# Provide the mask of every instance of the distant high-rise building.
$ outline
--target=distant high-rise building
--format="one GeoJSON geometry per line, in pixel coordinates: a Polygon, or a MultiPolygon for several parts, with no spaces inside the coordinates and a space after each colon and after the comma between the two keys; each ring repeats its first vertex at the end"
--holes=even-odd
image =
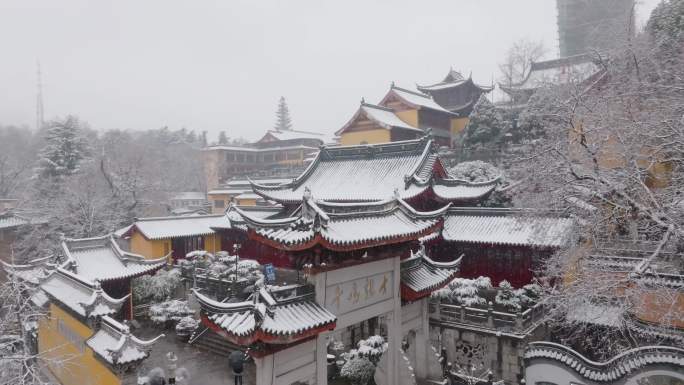
{"type": "Polygon", "coordinates": [[[593,49],[609,49],[614,47],[633,33],[634,20],[631,14],[636,0],[557,0],[560,57],[565,57],[585,53],[593,49]]]}

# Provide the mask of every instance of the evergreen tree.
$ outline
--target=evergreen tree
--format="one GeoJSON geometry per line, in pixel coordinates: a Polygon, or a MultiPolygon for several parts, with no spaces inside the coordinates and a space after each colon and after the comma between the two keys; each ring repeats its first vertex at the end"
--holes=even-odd
{"type": "Polygon", "coordinates": [[[81,126],[79,120],[73,116],[68,116],[62,120],[55,120],[49,123],[45,135],[45,145],[39,154],[38,166],[36,169],[36,177],[59,177],[74,174],[79,171],[81,162],[88,156],[86,143],[81,134],[81,126]]]}
{"type": "Polygon", "coordinates": [[[506,121],[496,107],[483,95],[475,105],[468,124],[465,129],[465,143],[471,145],[480,144],[484,145],[491,144],[501,144],[504,134],[508,132],[510,127],[510,122],[506,121]]]}
{"type": "Polygon", "coordinates": [[[292,125],[288,107],[284,97],[281,97],[279,103],[278,108],[276,114],[276,123],[274,128],[279,131],[284,131],[292,129],[292,125]]]}
{"type": "Polygon", "coordinates": [[[218,140],[218,144],[223,145],[227,145],[228,143],[228,138],[226,135],[225,131],[220,131],[219,133],[218,140]]]}
{"type": "Polygon", "coordinates": [[[200,143],[202,147],[206,147],[208,145],[207,136],[207,131],[205,130],[206,131],[202,131],[200,138],[200,143]]]}
{"type": "Polygon", "coordinates": [[[517,311],[521,309],[520,299],[518,294],[513,288],[511,284],[508,281],[504,280],[499,283],[499,289],[497,293],[495,298],[495,302],[499,305],[504,306],[507,310],[512,311],[517,311]]]}

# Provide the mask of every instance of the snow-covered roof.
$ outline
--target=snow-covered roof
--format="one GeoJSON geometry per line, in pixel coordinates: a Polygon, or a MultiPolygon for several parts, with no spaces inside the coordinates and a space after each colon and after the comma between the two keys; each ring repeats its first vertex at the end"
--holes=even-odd
{"type": "Polygon", "coordinates": [[[289,343],[308,338],[322,332],[334,329],[337,317],[326,309],[315,302],[313,292],[298,295],[297,290],[301,290],[302,286],[288,287],[286,291],[293,291],[293,295],[283,295],[288,299],[279,299],[279,292],[261,288],[246,301],[237,303],[225,303],[214,300],[193,289],[194,294],[198,300],[205,315],[204,319],[220,329],[219,333],[235,343],[243,346],[258,342],[277,344],[289,343]]]}
{"type": "Polygon", "coordinates": [[[455,70],[450,69],[444,79],[440,82],[430,85],[422,86],[418,85],[417,88],[422,91],[425,92],[437,91],[451,88],[458,87],[464,84],[470,83],[484,91],[488,92],[492,90],[492,87],[479,85],[474,83],[470,75],[467,79],[459,72],[455,70]]]}
{"type": "Polygon", "coordinates": [[[38,285],[41,281],[49,276],[56,266],[46,263],[32,263],[20,265],[8,263],[0,259],[0,264],[8,276],[13,277],[32,285],[38,285]]]}
{"type": "Polygon", "coordinates": [[[467,209],[455,208],[448,211],[445,217],[443,236],[445,241],[456,242],[537,247],[560,247],[566,244],[570,239],[570,234],[574,221],[568,218],[537,216],[514,210],[477,208],[467,209]]]}
{"type": "Polygon", "coordinates": [[[33,218],[25,215],[21,215],[16,213],[12,211],[7,211],[5,212],[0,212],[0,230],[14,228],[25,225],[35,224],[44,224],[47,222],[43,219],[37,218],[33,218]]]}
{"type": "Polygon", "coordinates": [[[240,146],[220,145],[215,145],[204,148],[203,151],[222,150],[232,151],[239,152],[249,152],[253,153],[264,152],[269,152],[286,150],[309,149],[316,149],[316,147],[301,145],[282,146],[276,147],[265,147],[261,148],[253,147],[240,146]]]}
{"type": "Polygon", "coordinates": [[[367,103],[363,103],[360,108],[360,109],[369,119],[374,121],[386,129],[397,128],[413,131],[421,132],[424,131],[407,123],[402,120],[396,115],[392,109],[387,108],[367,103]]]}
{"type": "Polygon", "coordinates": [[[440,199],[448,201],[469,202],[478,202],[495,190],[500,178],[497,178],[493,180],[485,182],[470,182],[453,179],[444,179],[436,180],[432,187],[435,194],[440,199]]]}
{"type": "Polygon", "coordinates": [[[117,313],[129,295],[119,299],[112,298],[102,290],[98,282],[93,282],[61,268],[59,268],[40,284],[40,288],[51,298],[62,304],[75,313],[85,318],[105,316],[117,313]]]}
{"type": "Polygon", "coordinates": [[[446,200],[471,200],[491,192],[494,186],[445,179],[446,173],[441,165],[431,139],[427,135],[421,139],[368,145],[342,146],[323,146],[317,157],[299,177],[287,183],[275,186],[252,183],[254,192],[270,200],[289,204],[300,203],[307,187],[317,199],[332,202],[359,202],[382,201],[393,198],[396,190],[402,199],[410,199],[432,188],[430,181],[434,181],[440,194],[446,200]]]}
{"type": "Polygon", "coordinates": [[[313,139],[320,140],[323,144],[328,140],[328,136],[324,134],[318,133],[301,131],[293,130],[268,130],[267,135],[271,135],[279,140],[285,140],[308,139],[313,139]]]}
{"type": "Polygon", "coordinates": [[[250,191],[251,192],[245,192],[238,195],[233,198],[237,199],[259,199],[263,198],[259,195],[250,191]]]}
{"type": "Polygon", "coordinates": [[[280,249],[297,250],[309,248],[317,244],[332,250],[369,247],[413,240],[432,232],[440,227],[443,215],[449,206],[430,212],[418,212],[399,198],[375,203],[336,204],[317,201],[310,197],[305,197],[297,215],[289,218],[275,219],[261,219],[252,217],[239,209],[235,210],[242,218],[247,226],[263,242],[280,249]]]}
{"type": "Polygon", "coordinates": [[[582,300],[575,304],[571,305],[566,315],[568,322],[589,324],[612,327],[620,327],[625,311],[618,306],[592,304],[587,300],[582,300]]]}
{"type": "Polygon", "coordinates": [[[139,361],[147,357],[151,348],[151,345],[164,335],[163,334],[152,340],[142,340],[131,334],[129,328],[108,316],[102,317],[102,322],[98,331],[85,342],[97,355],[110,364],[115,365],[123,365],[139,361]]]}
{"type": "Polygon", "coordinates": [[[173,200],[206,200],[206,194],[203,192],[178,192],[173,195],[170,199],[173,200]]]}
{"type": "Polygon", "coordinates": [[[221,228],[229,225],[226,218],[222,213],[215,215],[178,216],[164,217],[144,218],[138,219],[124,234],[129,235],[134,231],[138,231],[146,238],[150,240],[156,240],[183,237],[208,235],[215,233],[213,227],[221,228]]]}
{"type": "Polygon", "coordinates": [[[427,296],[432,292],[448,284],[455,276],[458,272],[458,268],[461,262],[461,258],[449,263],[440,263],[432,260],[426,255],[424,247],[416,253],[412,253],[411,257],[401,262],[401,291],[402,299],[410,301],[414,301],[427,296]]]}
{"type": "Polygon", "coordinates": [[[382,106],[386,106],[386,102],[393,96],[395,96],[407,103],[417,108],[425,108],[445,113],[453,116],[457,115],[452,112],[447,110],[434,101],[430,95],[418,91],[414,91],[396,86],[393,83],[390,90],[379,104],[382,106]]]}
{"type": "Polygon", "coordinates": [[[73,270],[76,274],[92,281],[98,280],[102,282],[111,280],[126,279],[148,274],[160,269],[166,265],[166,257],[149,260],[142,256],[128,252],[122,250],[112,236],[105,236],[96,238],[80,239],[67,239],[62,242],[62,252],[66,259],[62,267],[69,270],[73,270]]]}

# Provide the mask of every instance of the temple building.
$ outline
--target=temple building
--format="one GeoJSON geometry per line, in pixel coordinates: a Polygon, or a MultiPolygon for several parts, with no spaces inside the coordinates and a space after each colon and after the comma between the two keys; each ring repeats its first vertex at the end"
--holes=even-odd
{"type": "Polygon", "coordinates": [[[450,130],[452,123],[459,115],[449,111],[438,104],[428,94],[399,87],[392,83],[390,89],[377,106],[363,101],[355,114],[336,134],[340,139],[340,144],[347,145],[382,143],[398,141],[418,138],[423,136],[429,129],[439,145],[451,146],[451,134],[450,130]]]}
{"type": "Polygon", "coordinates": [[[110,385],[136,385],[138,376],[136,371],[144,359],[148,357],[152,344],[161,336],[151,340],[143,340],[134,336],[121,320],[131,318],[131,278],[153,273],[166,265],[165,258],[152,260],[121,250],[112,236],[95,238],[63,240],[62,251],[64,261],[48,276],[41,280],[38,290],[30,299],[38,307],[46,309],[46,315],[39,319],[37,331],[37,352],[47,364],[47,368],[63,385],[81,384],[85,382],[110,385]]]}
{"type": "MultiPolygon", "coordinates": [[[[522,378],[522,341],[543,339],[544,333],[539,327],[540,310],[528,311],[505,336],[496,333],[497,322],[471,325],[467,319],[460,323],[450,317],[447,305],[429,303],[431,294],[443,288],[467,267],[469,276],[486,275],[491,264],[501,265],[494,280],[509,279],[519,287],[532,281],[531,267],[541,258],[572,240],[568,235],[573,223],[566,219],[514,211],[458,207],[478,205],[497,187],[498,178],[484,183],[471,183],[450,178],[437,154],[437,139],[424,136],[418,139],[388,143],[345,146],[322,146],[316,157],[300,176],[286,183],[269,185],[252,182],[253,193],[279,204],[279,208],[229,206],[225,214],[226,222],[211,226],[224,246],[236,244],[240,257],[303,273],[303,281],[283,287],[266,286],[259,288],[245,302],[227,303],[200,290],[193,291],[200,304],[203,324],[231,343],[243,347],[256,361],[256,384],[296,383],[323,384],[328,382],[327,347],[337,342],[351,348],[361,339],[377,334],[385,336],[389,347],[378,365],[375,381],[379,384],[408,384],[414,378],[421,381],[443,379],[443,373],[434,347],[437,340],[454,357],[457,345],[482,338],[511,352],[513,358],[510,364],[496,366],[496,351],[485,359],[498,377],[516,381],[522,378]],[[509,258],[505,265],[496,256],[509,258]],[[454,335],[456,330],[468,341],[454,335]]],[[[463,308],[467,312],[482,312],[477,309],[463,308]]]]}
{"type": "Polygon", "coordinates": [[[460,72],[450,69],[444,79],[440,82],[431,85],[417,86],[418,90],[431,96],[434,101],[445,109],[458,115],[458,118],[453,120],[450,127],[452,136],[459,134],[465,127],[469,120],[469,116],[472,111],[475,104],[483,94],[486,94],[492,91],[493,87],[489,86],[479,85],[472,80],[472,74],[466,79],[460,72]]]}
{"type": "Polygon", "coordinates": [[[117,231],[115,234],[126,241],[131,252],[155,259],[163,257],[175,259],[184,258],[188,252],[196,250],[206,250],[210,252],[222,251],[220,239],[212,227],[221,227],[226,221],[224,214],[218,215],[199,215],[141,218],[137,219],[133,224],[117,231]]]}
{"type": "Polygon", "coordinates": [[[213,145],[203,149],[203,166],[208,190],[215,190],[221,188],[224,183],[232,179],[242,179],[246,177],[277,178],[292,177],[298,175],[305,167],[310,156],[317,151],[318,146],[332,141],[331,137],[323,134],[293,130],[282,131],[276,130],[268,130],[257,142],[240,145],[213,145]]]}

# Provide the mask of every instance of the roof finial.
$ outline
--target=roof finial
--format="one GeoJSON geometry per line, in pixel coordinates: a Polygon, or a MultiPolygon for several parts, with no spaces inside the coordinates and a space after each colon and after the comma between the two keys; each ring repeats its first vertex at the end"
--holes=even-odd
{"type": "Polygon", "coordinates": [[[362,97],[361,102],[362,105],[365,104],[365,99],[366,98],[362,97]]]}
{"type": "Polygon", "coordinates": [[[393,80],[391,83],[391,88],[394,88],[395,87],[395,83],[393,80]]]}
{"type": "Polygon", "coordinates": [[[309,187],[307,186],[305,186],[303,197],[306,200],[308,200],[312,198],[312,193],[309,187]]]}
{"type": "Polygon", "coordinates": [[[400,194],[399,189],[395,187],[393,193],[394,197],[396,200],[400,199],[400,194]]]}

